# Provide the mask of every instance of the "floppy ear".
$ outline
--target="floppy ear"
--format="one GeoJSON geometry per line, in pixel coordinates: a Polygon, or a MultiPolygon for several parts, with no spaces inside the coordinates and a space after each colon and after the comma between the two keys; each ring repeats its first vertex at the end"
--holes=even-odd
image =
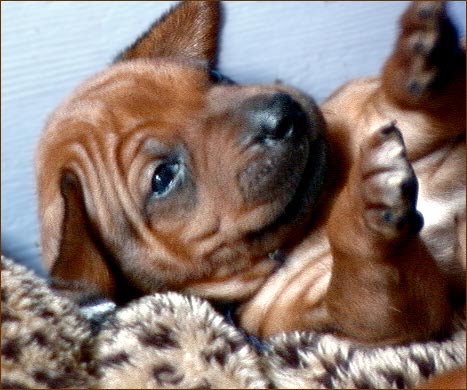
{"type": "Polygon", "coordinates": [[[66,172],[62,174],[61,184],[61,191],[64,202],[64,215],[62,227],[61,241],[59,245],[59,253],[51,270],[52,282],[52,287],[61,291],[70,298],[80,303],[95,297],[101,297],[114,298],[115,292],[115,281],[110,269],[104,248],[101,247],[95,235],[86,211],[82,186],[74,173],[66,172]]]}
{"type": "Polygon", "coordinates": [[[220,18],[220,5],[218,1],[186,1],[176,6],[156,22],[131,46],[125,50],[116,58],[115,62],[126,60],[141,58],[170,57],[187,57],[205,61],[215,66],[217,49],[220,18]]]}

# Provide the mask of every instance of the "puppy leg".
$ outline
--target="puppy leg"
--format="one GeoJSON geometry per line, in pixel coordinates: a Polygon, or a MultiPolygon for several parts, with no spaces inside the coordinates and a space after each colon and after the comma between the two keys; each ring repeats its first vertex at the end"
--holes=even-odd
{"type": "Polygon", "coordinates": [[[444,2],[421,1],[412,3],[402,17],[400,23],[400,35],[394,51],[386,63],[383,73],[383,89],[387,97],[401,107],[427,111],[441,119],[449,118],[452,127],[453,116],[462,121],[465,132],[465,48],[462,48],[455,28],[446,14],[446,6],[444,2]]]}
{"type": "MultiPolygon", "coordinates": [[[[446,2],[421,1],[412,3],[402,17],[400,23],[400,33],[395,49],[386,64],[383,72],[381,92],[384,102],[389,104],[383,108],[388,117],[395,118],[403,131],[410,158],[416,167],[419,180],[424,196],[423,210],[427,219],[427,233],[432,237],[427,244],[438,248],[437,253],[441,254],[443,250],[450,251],[457,251],[459,262],[438,259],[438,263],[443,267],[450,280],[451,296],[457,301],[459,296],[465,297],[465,191],[466,87],[465,44],[460,41],[455,29],[446,12],[446,2]],[[458,232],[458,247],[449,249],[450,242],[445,243],[445,249],[433,237],[442,237],[447,228],[458,232]],[[432,205],[436,199],[442,211],[432,212],[427,204],[432,205]]],[[[453,243],[455,238],[450,239],[453,243]]]]}
{"type": "Polygon", "coordinates": [[[328,233],[333,254],[333,266],[331,279],[325,300],[328,313],[337,331],[347,336],[371,343],[389,343],[428,338],[444,330],[449,318],[445,281],[419,238],[418,233],[422,226],[422,218],[416,210],[417,190],[417,179],[407,157],[402,135],[393,123],[375,132],[362,143],[359,157],[351,169],[349,180],[334,205],[328,225],[328,233]]]}

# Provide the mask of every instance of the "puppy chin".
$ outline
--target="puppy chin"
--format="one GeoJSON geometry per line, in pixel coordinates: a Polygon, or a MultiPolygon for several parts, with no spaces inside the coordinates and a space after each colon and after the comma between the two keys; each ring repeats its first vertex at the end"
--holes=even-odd
{"type": "Polygon", "coordinates": [[[246,300],[255,294],[265,282],[268,277],[276,270],[278,263],[274,260],[270,258],[266,258],[247,270],[228,276],[222,276],[222,271],[217,275],[210,278],[195,282],[189,283],[182,291],[188,294],[193,294],[208,299],[225,301],[229,302],[236,301],[242,301],[246,300]]]}
{"type": "Polygon", "coordinates": [[[250,243],[258,249],[251,248],[251,253],[258,255],[261,251],[270,253],[287,244],[288,240],[294,240],[299,239],[300,233],[310,220],[320,212],[323,195],[325,189],[328,184],[326,177],[328,174],[328,157],[329,149],[327,144],[322,136],[310,142],[310,148],[309,157],[299,183],[292,193],[287,202],[277,205],[276,210],[270,216],[270,221],[261,228],[256,231],[249,234],[250,243]]]}

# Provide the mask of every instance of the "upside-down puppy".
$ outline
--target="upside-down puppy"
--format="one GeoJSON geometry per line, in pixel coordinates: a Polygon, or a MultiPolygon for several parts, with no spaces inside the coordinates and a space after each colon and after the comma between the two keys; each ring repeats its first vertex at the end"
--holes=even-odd
{"type": "Polygon", "coordinates": [[[449,326],[448,311],[453,304],[465,304],[465,179],[466,173],[465,122],[465,47],[460,46],[456,31],[446,15],[445,4],[441,2],[413,2],[401,19],[398,41],[380,76],[352,81],[335,92],[321,107],[327,125],[326,138],[330,146],[326,176],[327,183],[318,210],[314,211],[315,222],[301,243],[288,249],[286,266],[270,279],[244,311],[242,322],[245,327],[260,334],[270,335],[281,330],[316,328],[330,328],[352,337],[377,343],[427,337],[449,326]]]}
{"type": "Polygon", "coordinates": [[[175,290],[219,301],[241,302],[240,323],[249,331],[262,337],[293,329],[327,330],[368,343],[390,343],[432,337],[448,329],[450,312],[449,294],[464,284],[465,248],[462,233],[465,229],[465,56],[441,4],[416,4],[404,15],[402,36],[380,79],[358,81],[340,90],[321,108],[328,126],[315,103],[298,91],[282,86],[238,86],[221,77],[214,71],[219,20],[218,2],[186,2],[173,9],[117,59],[116,63],[81,86],[50,118],[40,144],[37,161],[39,207],[44,261],[51,271],[54,286],[78,301],[101,295],[120,302],[155,291],[175,290]],[[426,224],[416,210],[416,199],[426,224]]]}

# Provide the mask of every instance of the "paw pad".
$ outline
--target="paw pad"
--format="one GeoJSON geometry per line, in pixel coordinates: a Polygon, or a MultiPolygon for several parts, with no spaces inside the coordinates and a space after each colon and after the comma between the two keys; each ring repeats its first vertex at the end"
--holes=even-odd
{"type": "Polygon", "coordinates": [[[440,83],[445,83],[452,75],[452,69],[459,56],[458,39],[455,29],[446,14],[445,5],[441,2],[428,2],[415,2],[406,14],[402,24],[403,30],[401,38],[402,49],[407,60],[407,64],[405,88],[408,93],[417,100],[427,97],[430,92],[438,88],[440,83]]]}
{"type": "Polygon", "coordinates": [[[436,17],[440,15],[443,10],[443,4],[438,2],[425,1],[415,3],[415,9],[416,9],[415,13],[419,20],[424,22],[428,22],[433,21],[436,17]]]}

